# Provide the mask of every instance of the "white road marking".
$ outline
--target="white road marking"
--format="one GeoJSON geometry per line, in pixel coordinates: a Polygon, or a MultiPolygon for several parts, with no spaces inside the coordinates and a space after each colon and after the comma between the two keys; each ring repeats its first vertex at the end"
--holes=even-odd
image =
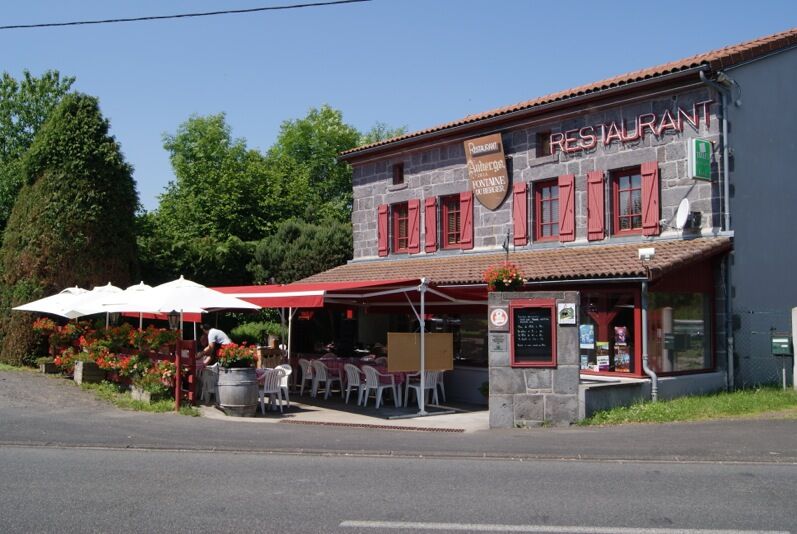
{"type": "Polygon", "coordinates": [[[413,530],[438,530],[484,532],[515,532],[548,533],[601,534],[791,534],[791,531],[700,529],[655,528],[640,528],[618,527],[531,525],[488,524],[417,522],[369,521],[359,521],[351,520],[341,522],[339,526],[343,528],[398,529],[413,530]]]}

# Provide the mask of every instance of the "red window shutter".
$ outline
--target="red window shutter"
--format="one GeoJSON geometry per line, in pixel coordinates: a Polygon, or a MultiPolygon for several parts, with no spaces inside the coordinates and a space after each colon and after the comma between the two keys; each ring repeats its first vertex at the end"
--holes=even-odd
{"type": "Polygon", "coordinates": [[[425,211],[424,215],[425,231],[425,252],[430,253],[435,252],[437,248],[437,207],[436,205],[437,201],[436,197],[425,198],[425,211]]]}
{"type": "Polygon", "coordinates": [[[658,235],[660,231],[659,221],[660,217],[659,184],[659,170],[657,161],[646,162],[641,165],[642,183],[642,217],[643,235],[658,235]]]}
{"type": "Polygon", "coordinates": [[[473,194],[471,191],[461,192],[460,196],[461,237],[460,242],[461,248],[466,249],[472,249],[474,245],[473,212],[473,194]]]}
{"type": "Polygon", "coordinates": [[[378,222],[377,226],[378,240],[378,256],[388,256],[388,246],[389,212],[388,205],[378,205],[378,222]]]}
{"type": "Polygon", "coordinates": [[[527,188],[527,183],[522,183],[514,184],[513,189],[513,218],[514,244],[524,246],[528,243],[528,211],[527,188]]]}
{"type": "Polygon", "coordinates": [[[561,242],[566,242],[573,241],[575,237],[575,176],[572,174],[568,175],[563,175],[558,178],[559,198],[559,238],[561,242]]]}
{"type": "Polygon", "coordinates": [[[408,252],[412,254],[420,252],[420,200],[418,199],[408,200],[408,252]]]}
{"type": "Polygon", "coordinates": [[[589,241],[604,239],[605,235],[604,220],[605,222],[605,199],[604,172],[600,170],[588,172],[587,183],[587,200],[588,204],[587,213],[587,233],[589,241]]]}

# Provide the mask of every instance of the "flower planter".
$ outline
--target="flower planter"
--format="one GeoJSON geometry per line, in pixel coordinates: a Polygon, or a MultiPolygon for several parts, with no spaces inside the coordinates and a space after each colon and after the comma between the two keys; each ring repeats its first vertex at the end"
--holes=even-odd
{"type": "Polygon", "coordinates": [[[60,372],[60,368],[53,363],[44,363],[39,365],[39,369],[41,373],[48,374],[55,374],[60,372]]]}
{"type": "Polygon", "coordinates": [[[105,371],[99,368],[95,362],[87,361],[76,361],[73,378],[77,384],[88,383],[98,383],[105,379],[105,371]]]}
{"type": "Polygon", "coordinates": [[[165,398],[165,395],[156,393],[152,393],[136,386],[131,385],[130,390],[133,400],[140,401],[148,404],[165,398]]]}
{"type": "Polygon", "coordinates": [[[227,415],[243,417],[251,417],[256,415],[258,404],[258,388],[256,372],[255,368],[220,368],[217,389],[218,405],[227,415]]]}

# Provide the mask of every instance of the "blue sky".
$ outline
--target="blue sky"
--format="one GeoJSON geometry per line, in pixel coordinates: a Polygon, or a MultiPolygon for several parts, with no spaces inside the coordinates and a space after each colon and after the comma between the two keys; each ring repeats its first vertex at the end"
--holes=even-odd
{"type": "MultiPolygon", "coordinates": [[[[189,19],[74,27],[0,31],[0,68],[18,78],[25,68],[37,75],[50,68],[77,77],[76,89],[99,97],[103,111],[134,170],[143,206],[150,210],[157,207],[157,197],[174,177],[162,141],[163,133],[171,133],[191,115],[225,112],[234,136],[246,138],[249,147],[265,150],[275,141],[281,121],[303,117],[309,108],[327,104],[342,111],[346,122],[365,131],[377,121],[416,130],[621,73],[662,63],[797,26],[797,1],[642,1],[560,2],[521,0],[374,0],[369,3],[189,19]]],[[[98,0],[30,0],[3,3],[1,25],[157,15],[290,4],[300,0],[135,0],[111,2],[98,0]]]]}

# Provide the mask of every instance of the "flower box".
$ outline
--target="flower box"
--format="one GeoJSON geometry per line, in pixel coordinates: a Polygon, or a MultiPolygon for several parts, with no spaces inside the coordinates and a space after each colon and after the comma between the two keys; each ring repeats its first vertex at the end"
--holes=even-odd
{"type": "Polygon", "coordinates": [[[134,400],[143,402],[149,404],[165,398],[165,395],[156,393],[152,393],[136,386],[132,385],[130,388],[131,395],[134,400]]]}
{"type": "Polygon", "coordinates": [[[104,380],[105,376],[105,370],[99,368],[99,367],[95,362],[87,361],[76,361],[73,378],[77,384],[88,383],[98,383],[104,380]]]}
{"type": "Polygon", "coordinates": [[[41,373],[48,374],[55,374],[61,372],[58,366],[51,362],[48,363],[43,363],[39,364],[39,369],[41,373]]]}

